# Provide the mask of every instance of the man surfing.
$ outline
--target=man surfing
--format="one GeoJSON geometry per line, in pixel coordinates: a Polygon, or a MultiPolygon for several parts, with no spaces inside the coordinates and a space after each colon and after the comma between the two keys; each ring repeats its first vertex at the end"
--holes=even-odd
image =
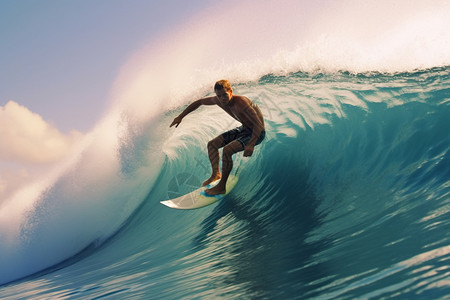
{"type": "Polygon", "coordinates": [[[207,143],[209,159],[212,167],[212,173],[211,177],[203,182],[203,187],[216,180],[220,179],[219,183],[215,186],[204,191],[210,195],[226,194],[226,183],[233,166],[232,155],[243,150],[244,157],[250,157],[253,153],[254,147],[262,142],[265,137],[265,129],[263,116],[258,106],[249,99],[242,96],[234,95],[230,83],[226,80],[220,80],[215,83],[214,89],[216,96],[208,97],[197,100],[192,103],[178,116],[173,121],[170,126],[178,127],[184,117],[202,105],[217,105],[243,125],[223,133],[207,143]],[[220,157],[219,152],[219,148],[223,148],[222,155],[222,174],[219,169],[219,161],[220,157]]]}

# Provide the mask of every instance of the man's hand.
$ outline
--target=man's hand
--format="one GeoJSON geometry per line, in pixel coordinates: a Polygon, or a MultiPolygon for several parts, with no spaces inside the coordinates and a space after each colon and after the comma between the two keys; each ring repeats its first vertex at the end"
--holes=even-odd
{"type": "Polygon", "coordinates": [[[254,146],[250,145],[247,145],[244,150],[244,157],[250,157],[252,154],[254,150],[254,146]]]}
{"type": "Polygon", "coordinates": [[[176,129],[180,123],[181,123],[182,119],[179,115],[178,117],[176,117],[173,121],[170,126],[171,127],[175,125],[176,129]]]}

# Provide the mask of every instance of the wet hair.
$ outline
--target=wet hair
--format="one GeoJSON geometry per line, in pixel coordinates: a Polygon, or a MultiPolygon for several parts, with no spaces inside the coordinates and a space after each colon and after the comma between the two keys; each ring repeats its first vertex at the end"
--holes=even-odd
{"type": "Polygon", "coordinates": [[[220,80],[215,83],[214,88],[215,92],[217,90],[224,90],[228,92],[232,91],[231,85],[228,80],[220,80]]]}

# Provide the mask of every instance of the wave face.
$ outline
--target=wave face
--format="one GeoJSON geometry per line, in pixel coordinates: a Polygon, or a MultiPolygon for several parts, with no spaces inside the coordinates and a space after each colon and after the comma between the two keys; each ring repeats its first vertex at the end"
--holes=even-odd
{"type": "MultiPolygon", "coordinates": [[[[240,179],[234,190],[220,203],[196,211],[176,211],[160,205],[159,201],[186,191],[187,185],[197,185],[208,176],[209,169],[204,146],[207,140],[233,124],[215,124],[209,108],[198,111],[196,117],[186,118],[177,135],[165,143],[167,154],[154,185],[145,200],[119,232],[98,248],[92,247],[58,268],[3,288],[0,295],[43,295],[96,297],[108,294],[124,295],[128,294],[145,295],[158,298],[237,297],[282,297],[365,298],[400,295],[407,297],[432,297],[448,294],[449,229],[450,125],[450,68],[438,68],[421,72],[392,75],[375,74],[355,75],[341,73],[332,75],[296,73],[286,76],[267,75],[257,81],[235,85],[235,90],[250,97],[262,108],[266,119],[267,137],[250,160],[236,154],[235,170],[240,179]]],[[[124,169],[131,169],[139,152],[134,149],[132,159],[124,159],[124,169]]],[[[139,135],[131,144],[151,144],[139,135]]],[[[168,114],[159,121],[165,125],[169,124],[174,114],[168,114]]]]}
{"type": "Polygon", "coordinates": [[[273,30],[280,31],[281,27],[266,28],[261,40],[226,51],[214,43],[204,43],[207,35],[215,42],[221,31],[242,40],[250,32],[261,32],[255,15],[274,15],[286,28],[298,21],[292,10],[280,12],[273,8],[277,3],[267,1],[256,7],[245,2],[227,12],[204,18],[169,38],[162,53],[159,44],[137,54],[125,68],[114,92],[117,96],[114,108],[81,145],[72,159],[2,204],[0,208],[0,298],[123,298],[128,296],[169,299],[188,298],[379,298],[383,297],[438,298],[449,294],[450,171],[450,64],[447,25],[449,4],[443,0],[438,14],[434,6],[418,1],[421,11],[414,14],[404,2],[377,1],[382,7],[372,11],[351,1],[333,9],[336,15],[316,11],[314,21],[301,21],[314,30],[298,37],[296,31],[283,32],[277,41],[266,46],[273,30]],[[200,210],[178,211],[160,205],[159,201],[183,194],[209,176],[209,164],[205,150],[207,141],[237,124],[218,108],[204,107],[186,117],[177,129],[167,127],[192,98],[211,95],[211,81],[223,77],[231,79],[236,94],[246,95],[258,104],[265,116],[267,136],[250,159],[236,154],[233,172],[240,178],[237,185],[223,201],[200,210]],[[241,32],[224,21],[237,11],[249,16],[252,25],[241,32]],[[406,55],[403,46],[419,44],[418,35],[404,35],[408,28],[432,41],[440,40],[422,52],[415,48],[406,55]],[[397,13],[382,30],[370,17],[387,9],[397,13]],[[366,16],[368,22],[360,29],[373,34],[342,30],[349,27],[349,10],[358,22],[366,16]],[[234,61],[226,66],[216,62],[208,70],[206,66],[218,57],[234,61]],[[257,59],[249,59],[253,46],[260,51],[257,59]],[[368,50],[376,42],[383,42],[384,47],[368,50]],[[434,17],[432,22],[423,22],[430,13],[434,17]],[[318,27],[318,20],[329,20],[318,27]]]}

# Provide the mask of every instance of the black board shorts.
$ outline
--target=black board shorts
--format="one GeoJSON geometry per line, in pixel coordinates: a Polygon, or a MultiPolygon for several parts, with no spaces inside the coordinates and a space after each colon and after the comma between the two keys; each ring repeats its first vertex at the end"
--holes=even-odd
{"type": "MultiPolygon", "coordinates": [[[[222,147],[223,147],[231,142],[235,140],[239,141],[242,145],[244,149],[251,139],[252,135],[252,129],[244,127],[245,126],[241,126],[236,128],[235,128],[228,131],[222,134],[224,141],[222,145],[222,147]]],[[[265,130],[263,130],[260,135],[255,145],[259,144],[264,140],[265,136],[265,130]]]]}

